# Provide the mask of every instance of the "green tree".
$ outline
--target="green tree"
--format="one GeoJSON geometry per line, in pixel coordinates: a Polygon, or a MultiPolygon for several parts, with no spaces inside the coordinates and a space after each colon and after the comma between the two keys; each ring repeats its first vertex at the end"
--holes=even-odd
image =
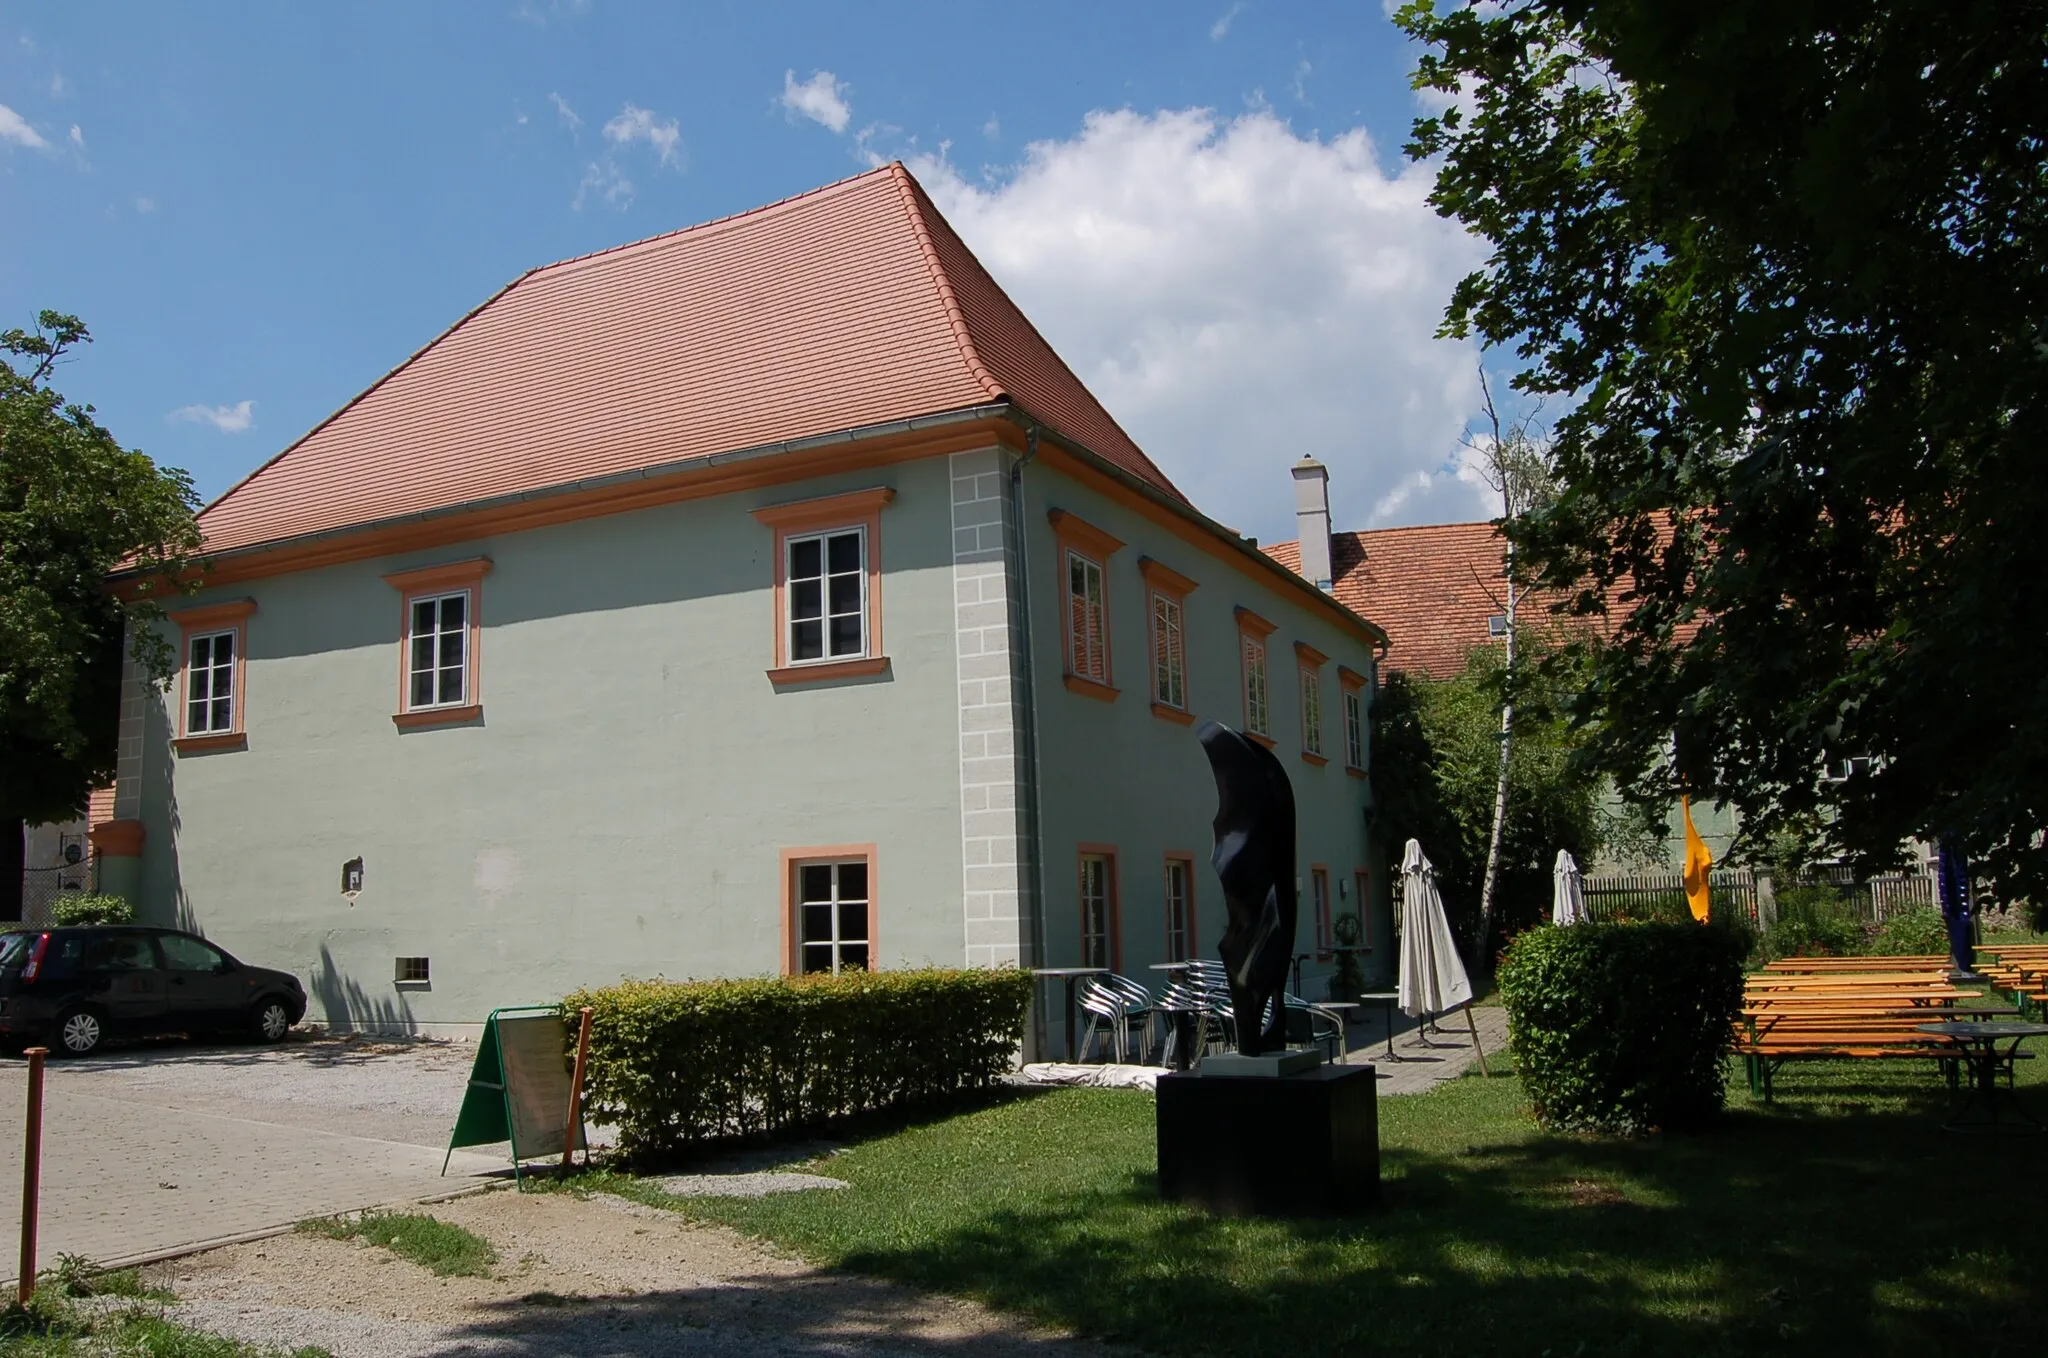
{"type": "Polygon", "coordinates": [[[1566,593],[1576,613],[1613,612],[1577,701],[1587,760],[1645,803],[1666,806],[1681,789],[1734,802],[1750,845],[1802,823],[1870,868],[1893,858],[1905,837],[1952,831],[2005,891],[2038,896],[2048,885],[2048,678],[2026,601],[2038,597],[2038,547],[2048,526],[2048,399],[2048,0],[1732,0],[1704,6],[1637,0],[1548,0],[1446,10],[1415,0],[1396,21],[1426,46],[1414,79],[1449,105],[1416,124],[1410,155],[1441,160],[1432,202],[1491,244],[1489,260],[1453,291],[1443,328],[1519,355],[1518,389],[1566,407],[1552,427],[1557,500],[1508,528],[1537,584],[1566,593]],[[1819,773],[1846,757],[1870,757],[1846,782],[1823,784],[1819,773]]]}
{"type": "Polygon", "coordinates": [[[1479,969],[1486,972],[1501,941],[1547,916],[1551,903],[1551,873],[1557,850],[1568,849],[1583,863],[1622,828],[1603,813],[1600,784],[1576,766],[1573,756],[1580,739],[1570,728],[1558,701],[1573,685],[1571,665],[1542,666],[1558,645],[1536,628],[1524,628],[1520,641],[1524,666],[1517,688],[1507,795],[1497,848],[1493,837],[1506,658],[1501,647],[1475,646],[1462,673],[1443,680],[1390,672],[1372,707],[1372,773],[1376,826],[1394,872],[1406,839],[1418,839],[1435,867],[1451,925],[1479,969]],[[1485,947],[1481,947],[1482,895],[1491,851],[1498,879],[1485,947]]]}
{"type": "MultiPolygon", "coordinates": [[[[45,310],[33,331],[8,330],[0,339],[0,543],[0,918],[19,918],[23,824],[62,819],[82,812],[90,789],[113,775],[125,624],[160,618],[160,581],[185,579],[199,545],[191,483],[184,472],[159,468],[143,453],[125,449],[93,417],[93,407],[66,403],[49,381],[66,355],[91,338],[77,318],[45,310]],[[139,595],[124,601],[107,588],[108,574],[124,562],[134,567],[139,595]]],[[[174,663],[171,649],[154,628],[134,628],[132,657],[151,676],[166,676],[174,663]]]]}

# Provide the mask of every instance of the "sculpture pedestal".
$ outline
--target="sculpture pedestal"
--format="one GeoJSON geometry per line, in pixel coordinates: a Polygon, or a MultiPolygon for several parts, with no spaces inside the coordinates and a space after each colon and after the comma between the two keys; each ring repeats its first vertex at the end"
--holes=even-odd
{"type": "Polygon", "coordinates": [[[1159,1187],[1163,1199],[1191,1203],[1230,1217],[1346,1215],[1374,1205],[1380,1195],[1375,1066],[1324,1065],[1300,1074],[1249,1076],[1208,1073],[1206,1061],[1204,1071],[1164,1073],[1157,1082],[1156,1115],[1159,1187]]]}

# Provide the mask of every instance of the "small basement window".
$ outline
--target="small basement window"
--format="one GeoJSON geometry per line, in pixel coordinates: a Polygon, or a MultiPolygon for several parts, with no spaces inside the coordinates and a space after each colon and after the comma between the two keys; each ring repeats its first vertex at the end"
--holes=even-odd
{"type": "Polygon", "coordinates": [[[397,957],[395,961],[395,982],[399,984],[430,982],[430,959],[426,957],[397,957]]]}

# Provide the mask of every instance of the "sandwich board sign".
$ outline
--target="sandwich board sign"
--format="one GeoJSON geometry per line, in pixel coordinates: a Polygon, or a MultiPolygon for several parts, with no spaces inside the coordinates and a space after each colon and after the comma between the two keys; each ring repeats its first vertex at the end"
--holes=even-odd
{"type": "MultiPolygon", "coordinates": [[[[566,1037],[559,1005],[495,1008],[488,1017],[443,1167],[444,1175],[454,1148],[510,1141],[516,1181],[523,1185],[521,1160],[562,1154],[569,1146],[572,1092],[566,1037]]],[[[582,1118],[575,1115],[574,1146],[588,1150],[582,1118]]]]}

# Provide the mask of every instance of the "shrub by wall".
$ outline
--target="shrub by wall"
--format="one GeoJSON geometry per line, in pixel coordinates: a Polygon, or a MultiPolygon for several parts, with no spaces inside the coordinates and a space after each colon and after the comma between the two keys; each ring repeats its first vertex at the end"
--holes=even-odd
{"type": "Polygon", "coordinates": [[[1930,907],[1915,907],[1898,912],[1885,921],[1866,949],[1870,954],[1883,956],[1948,955],[1950,946],[1945,923],[1939,911],[1930,907]]]}
{"type": "Polygon", "coordinates": [[[57,897],[52,909],[52,917],[55,924],[66,927],[131,923],[135,917],[134,905],[123,897],[66,892],[57,897]]]}
{"type": "Polygon", "coordinates": [[[1631,1133],[1695,1126],[1720,1112],[1725,1099],[1725,1060],[1739,1012],[1748,939],[1739,931],[1690,923],[1541,927],[1522,933],[1508,949],[1499,972],[1499,986],[1508,1011],[1512,1055],[1539,1122],[1553,1128],[1631,1133]]]}
{"type": "Polygon", "coordinates": [[[630,1159],[661,1158],[700,1140],[770,1134],[987,1087],[1010,1068],[1033,992],[1033,978],[1025,971],[928,969],[809,977],[698,982],[638,981],[576,993],[564,1001],[567,1017],[586,1004],[594,1010],[585,1102],[591,1118],[620,1128],[619,1150],[630,1159]]]}

